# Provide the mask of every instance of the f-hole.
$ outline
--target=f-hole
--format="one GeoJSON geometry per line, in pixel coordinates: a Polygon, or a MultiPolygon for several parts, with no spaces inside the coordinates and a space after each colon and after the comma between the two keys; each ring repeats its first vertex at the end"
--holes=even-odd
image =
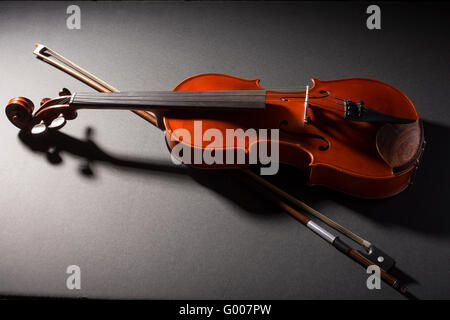
{"type": "Polygon", "coordinates": [[[288,134],[292,136],[302,137],[306,137],[319,139],[327,143],[325,144],[327,145],[322,145],[317,148],[321,151],[324,151],[328,150],[330,146],[330,142],[324,137],[316,134],[306,133],[299,133],[290,131],[282,128],[288,124],[288,120],[284,120],[280,122],[279,126],[279,130],[284,133],[288,134]]]}

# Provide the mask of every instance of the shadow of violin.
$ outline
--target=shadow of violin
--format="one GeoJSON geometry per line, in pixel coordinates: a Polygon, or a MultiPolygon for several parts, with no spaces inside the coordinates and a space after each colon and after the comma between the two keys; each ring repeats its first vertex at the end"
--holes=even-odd
{"type": "Polygon", "coordinates": [[[85,140],[78,139],[56,130],[51,130],[39,135],[33,135],[21,130],[19,134],[19,139],[25,146],[35,152],[42,153],[51,165],[60,165],[63,161],[62,153],[80,158],[82,160],[78,173],[87,178],[95,178],[95,168],[96,164],[110,165],[127,170],[133,170],[152,175],[179,175],[188,176],[202,185],[233,201],[242,207],[246,212],[254,214],[260,217],[269,217],[273,219],[279,217],[279,209],[270,201],[265,199],[262,201],[258,191],[236,182],[242,174],[236,170],[200,170],[188,166],[172,164],[168,161],[135,158],[113,155],[100,148],[93,140],[94,129],[87,127],[85,133],[85,140]]]}
{"type": "MultiPolygon", "coordinates": [[[[421,232],[433,234],[439,236],[450,236],[450,215],[445,214],[442,208],[450,193],[450,171],[446,168],[450,161],[450,150],[447,146],[450,129],[434,123],[424,122],[424,130],[427,143],[423,157],[412,186],[392,198],[371,200],[352,197],[323,187],[306,187],[306,175],[300,170],[290,167],[281,165],[278,174],[274,176],[265,176],[269,181],[303,200],[312,206],[324,199],[334,201],[368,217],[388,227],[392,225],[398,225],[421,232]]],[[[80,167],[80,173],[86,177],[94,177],[95,173],[93,169],[97,163],[101,163],[131,170],[138,170],[152,174],[175,174],[188,175],[201,184],[236,202],[249,212],[258,213],[276,213],[280,210],[267,200],[262,200],[257,191],[248,188],[236,182],[241,176],[240,171],[230,170],[200,170],[185,166],[177,166],[165,161],[158,161],[146,159],[133,159],[129,157],[117,156],[108,153],[99,147],[92,139],[93,129],[87,127],[84,140],[78,139],[58,131],[50,131],[41,135],[31,135],[23,131],[19,132],[19,138],[22,143],[34,152],[39,152],[45,155],[49,163],[56,165],[63,162],[61,152],[81,158],[84,162],[80,167]]]]}
{"type": "MultiPolygon", "coordinates": [[[[335,201],[388,227],[398,225],[420,232],[446,237],[450,236],[450,215],[445,214],[442,207],[450,192],[449,184],[450,172],[446,167],[450,160],[450,149],[446,148],[447,140],[450,135],[450,128],[424,121],[424,128],[427,144],[422,161],[412,186],[395,197],[385,199],[369,200],[350,197],[323,187],[306,187],[306,174],[296,169],[282,165],[277,175],[265,177],[271,182],[291,194],[300,198],[313,207],[323,199],[335,201]]],[[[93,129],[87,127],[84,140],[78,139],[58,131],[50,131],[41,135],[33,135],[23,132],[18,133],[20,141],[34,152],[39,152],[45,155],[50,164],[56,165],[64,162],[60,154],[64,153],[81,158],[84,162],[80,167],[80,174],[89,178],[95,177],[95,165],[99,163],[147,173],[152,175],[159,174],[187,175],[200,184],[235,202],[247,212],[262,217],[281,218],[280,209],[267,199],[262,198],[256,189],[250,188],[244,183],[236,183],[243,178],[241,172],[234,170],[200,170],[185,166],[177,166],[165,161],[157,161],[146,159],[133,159],[129,157],[114,156],[101,149],[92,139],[93,129]]],[[[397,269],[399,278],[406,283],[417,283],[414,279],[397,269]]]]}

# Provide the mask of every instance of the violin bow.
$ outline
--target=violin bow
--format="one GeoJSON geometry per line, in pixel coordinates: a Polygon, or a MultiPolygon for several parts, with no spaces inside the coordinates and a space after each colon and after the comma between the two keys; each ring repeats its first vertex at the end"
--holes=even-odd
{"type": "MultiPolygon", "coordinates": [[[[44,45],[40,44],[36,44],[33,54],[35,54],[37,58],[66,73],[67,73],[76,79],[81,81],[99,92],[119,92],[119,90],[113,87],[91,73],[75,64],[71,61],[44,45]]],[[[157,118],[153,113],[139,110],[130,110],[134,113],[155,126],[157,126],[157,118]]]]}
{"type": "MultiPolygon", "coordinates": [[[[309,229],[321,237],[338,250],[355,261],[366,269],[372,265],[377,265],[380,269],[380,276],[383,281],[396,290],[408,297],[413,297],[407,292],[407,288],[395,277],[388,272],[395,267],[395,260],[367,240],[339,224],[318,211],[312,208],[302,201],[286,192],[253,172],[249,169],[241,169],[250,178],[251,178],[258,189],[281,208],[303,224],[309,229]],[[309,214],[319,219],[332,228],[343,234],[364,248],[364,252],[355,250],[344,242],[339,237],[332,234],[298,211],[291,204],[305,211],[309,214]]],[[[118,92],[120,91],[107,83],[46,46],[41,44],[37,44],[33,52],[39,59],[59,69],[100,92],[118,92]]],[[[130,110],[134,113],[158,128],[158,121],[156,116],[151,112],[136,110],[130,110]]]]}

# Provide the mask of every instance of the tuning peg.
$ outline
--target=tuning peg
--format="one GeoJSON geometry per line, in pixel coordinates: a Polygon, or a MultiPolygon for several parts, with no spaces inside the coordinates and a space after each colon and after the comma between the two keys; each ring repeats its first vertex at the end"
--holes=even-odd
{"type": "Polygon", "coordinates": [[[61,112],[58,117],[54,119],[48,127],[51,128],[58,128],[63,126],[66,122],[65,118],[61,112]]]}
{"type": "Polygon", "coordinates": [[[40,134],[46,131],[47,128],[43,121],[41,121],[41,122],[37,124],[31,129],[31,133],[34,134],[40,134]]]}
{"type": "Polygon", "coordinates": [[[71,95],[71,92],[66,88],[62,88],[59,92],[59,96],[67,96],[71,95]]]}
{"type": "Polygon", "coordinates": [[[52,99],[48,98],[43,98],[42,100],[41,98],[40,105],[41,107],[47,102],[52,99]]]}

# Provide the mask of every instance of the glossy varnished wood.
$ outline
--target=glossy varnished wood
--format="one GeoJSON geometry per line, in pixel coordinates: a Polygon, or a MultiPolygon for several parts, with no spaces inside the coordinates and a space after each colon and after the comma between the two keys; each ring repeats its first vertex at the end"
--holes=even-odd
{"type": "MultiPolygon", "coordinates": [[[[377,148],[377,133],[385,124],[348,121],[343,119],[342,112],[335,110],[326,110],[310,107],[308,111],[309,123],[303,123],[304,109],[304,91],[292,92],[267,91],[265,112],[244,110],[238,114],[206,114],[199,117],[165,114],[163,120],[163,126],[166,131],[168,146],[173,147],[179,143],[187,144],[174,134],[175,129],[183,128],[189,131],[193,137],[195,120],[202,120],[202,131],[215,127],[223,132],[224,138],[226,129],[247,129],[252,128],[281,129],[279,142],[280,152],[280,162],[298,167],[306,171],[310,178],[308,182],[312,185],[323,185],[355,196],[369,198],[381,198],[395,195],[407,187],[415,167],[413,161],[400,172],[394,169],[391,163],[383,158],[377,148]],[[300,98],[283,101],[282,94],[294,94],[300,98]],[[329,149],[323,149],[329,142],[329,149]]],[[[400,91],[394,87],[381,81],[359,78],[352,78],[329,81],[321,81],[313,78],[313,86],[310,90],[310,96],[319,96],[324,92],[356,101],[363,100],[366,105],[375,110],[398,117],[410,119],[418,119],[416,111],[410,100],[400,91]]],[[[249,80],[227,75],[210,73],[190,77],[179,84],[174,90],[179,91],[213,90],[264,90],[257,79],[249,80]]],[[[225,139],[216,146],[209,141],[189,144],[192,149],[221,148],[235,148],[235,145],[227,145],[225,139]]],[[[404,135],[389,137],[395,146],[399,138],[403,140],[416,133],[404,131],[404,135]]],[[[246,140],[241,151],[247,154],[258,142],[249,143],[246,140]]],[[[198,165],[205,168],[227,168],[231,165],[198,165]]],[[[413,145],[416,150],[415,157],[419,156],[420,142],[413,145]]]]}

